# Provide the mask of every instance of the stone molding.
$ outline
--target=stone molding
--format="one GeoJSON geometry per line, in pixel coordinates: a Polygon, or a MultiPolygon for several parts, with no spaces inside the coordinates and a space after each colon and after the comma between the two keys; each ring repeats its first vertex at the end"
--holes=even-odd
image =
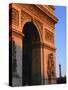
{"type": "Polygon", "coordinates": [[[51,46],[48,44],[40,42],[38,42],[32,45],[34,49],[35,48],[39,48],[38,47],[42,48],[46,48],[53,51],[56,51],[56,48],[51,46]]]}
{"type": "Polygon", "coordinates": [[[51,13],[45,8],[41,5],[35,5],[40,9],[52,19],[54,23],[57,23],[58,19],[51,13]]]}

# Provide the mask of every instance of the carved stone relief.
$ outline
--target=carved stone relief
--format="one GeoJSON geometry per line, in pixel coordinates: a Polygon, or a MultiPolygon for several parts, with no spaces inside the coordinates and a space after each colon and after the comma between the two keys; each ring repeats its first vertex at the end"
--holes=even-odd
{"type": "Polygon", "coordinates": [[[10,16],[9,14],[10,18],[9,16],[9,22],[11,25],[11,23],[17,26],[19,25],[19,14],[18,10],[17,10],[13,8],[11,8],[9,12],[10,16]]]}
{"type": "Polygon", "coordinates": [[[27,13],[22,10],[21,13],[21,25],[25,19],[31,19],[31,16],[27,13]]]}
{"type": "Polygon", "coordinates": [[[45,30],[45,40],[51,43],[54,43],[54,34],[51,32],[47,30],[45,30]]]}
{"type": "Polygon", "coordinates": [[[30,6],[32,5],[29,5],[25,6],[26,9],[34,15],[40,19],[41,17],[41,21],[42,20],[46,23],[51,27],[54,28],[54,24],[52,20],[44,13],[43,12],[41,13],[39,9],[34,5],[30,6]]]}
{"type": "Polygon", "coordinates": [[[51,83],[51,80],[55,78],[55,72],[54,68],[55,70],[54,62],[54,58],[53,53],[50,53],[48,56],[48,57],[47,69],[48,79],[49,83],[51,83]]]}

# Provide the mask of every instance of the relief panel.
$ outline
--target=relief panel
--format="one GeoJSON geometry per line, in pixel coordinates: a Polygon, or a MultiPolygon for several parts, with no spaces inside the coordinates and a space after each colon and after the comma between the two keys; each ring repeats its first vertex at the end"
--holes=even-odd
{"type": "Polygon", "coordinates": [[[9,12],[9,23],[11,24],[12,23],[14,25],[18,26],[19,24],[19,14],[18,10],[17,10],[13,8],[11,8],[9,12]]]}
{"type": "Polygon", "coordinates": [[[50,53],[48,56],[48,57],[47,69],[48,79],[49,83],[51,83],[51,80],[54,79],[55,79],[55,69],[54,62],[54,58],[53,53],[50,53]]]}
{"type": "Polygon", "coordinates": [[[47,30],[45,32],[45,39],[47,42],[54,43],[54,34],[51,32],[47,30]]]}

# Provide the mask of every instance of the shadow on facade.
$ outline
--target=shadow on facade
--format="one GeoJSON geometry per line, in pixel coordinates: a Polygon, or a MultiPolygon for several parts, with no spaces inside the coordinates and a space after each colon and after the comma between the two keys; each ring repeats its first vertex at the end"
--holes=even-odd
{"type": "Polygon", "coordinates": [[[37,29],[33,23],[31,22],[27,22],[24,26],[23,31],[24,35],[23,40],[23,67],[21,68],[23,68],[22,72],[23,70],[22,76],[23,74],[23,82],[22,82],[24,86],[27,85],[36,85],[41,84],[41,60],[39,59],[41,59],[40,55],[41,57],[40,52],[40,40],[39,35],[37,29]]]}

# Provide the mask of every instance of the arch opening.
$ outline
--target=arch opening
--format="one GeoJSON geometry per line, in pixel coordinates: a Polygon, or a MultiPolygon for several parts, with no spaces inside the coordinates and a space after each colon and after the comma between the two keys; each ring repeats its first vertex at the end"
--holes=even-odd
{"type": "Polygon", "coordinates": [[[28,22],[24,25],[23,32],[24,35],[23,40],[23,85],[36,85],[41,83],[41,56],[40,53],[41,55],[40,42],[40,37],[38,31],[36,27],[33,23],[34,22],[28,22]]]}

